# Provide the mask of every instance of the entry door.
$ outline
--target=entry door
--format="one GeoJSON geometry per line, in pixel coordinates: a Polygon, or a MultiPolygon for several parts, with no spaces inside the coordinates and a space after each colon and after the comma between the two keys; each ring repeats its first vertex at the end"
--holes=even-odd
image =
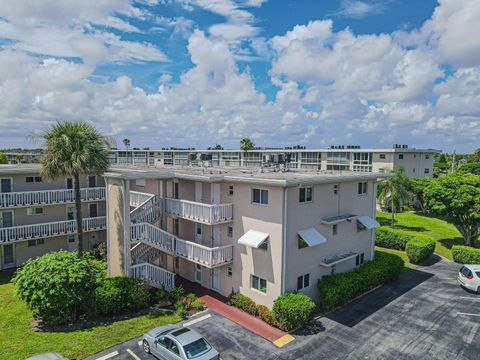
{"type": "Polygon", "coordinates": [[[11,178],[1,178],[0,181],[0,192],[3,193],[7,193],[12,192],[12,182],[11,178]]]}
{"type": "Polygon", "coordinates": [[[67,250],[72,252],[77,250],[77,244],[75,236],[69,236],[67,239],[67,250]]]}
{"type": "Polygon", "coordinates": [[[2,264],[1,268],[4,269],[10,268],[15,266],[15,253],[14,244],[6,244],[2,246],[2,264]]]}
{"type": "Polygon", "coordinates": [[[218,268],[215,268],[211,270],[211,278],[212,282],[211,286],[212,290],[217,291],[219,291],[220,284],[219,283],[220,279],[219,276],[219,272],[218,268]]]}
{"type": "Polygon", "coordinates": [[[93,188],[96,187],[96,176],[94,175],[88,177],[88,184],[89,188],[93,188]]]}
{"type": "Polygon", "coordinates": [[[212,184],[212,203],[215,204],[219,204],[220,202],[220,184],[212,184]]]}
{"type": "Polygon", "coordinates": [[[195,182],[195,201],[198,202],[202,202],[202,186],[203,186],[202,182],[195,182]]]}
{"type": "Polygon", "coordinates": [[[201,265],[197,264],[195,264],[195,282],[200,283],[202,282],[202,269],[201,265]]]}
{"type": "Polygon", "coordinates": [[[218,225],[213,225],[212,228],[212,247],[215,247],[220,246],[220,226],[218,225]]]}
{"type": "Polygon", "coordinates": [[[195,229],[195,242],[199,244],[203,243],[202,242],[202,224],[200,223],[194,223],[196,224],[195,229]]]}
{"type": "Polygon", "coordinates": [[[93,218],[93,217],[97,217],[98,216],[97,205],[97,204],[93,203],[95,204],[89,204],[89,216],[93,218]]]}
{"type": "Polygon", "coordinates": [[[13,212],[11,211],[5,211],[0,213],[0,227],[5,228],[14,226],[13,221],[13,212]]]}
{"type": "Polygon", "coordinates": [[[71,178],[67,178],[66,181],[66,188],[69,189],[73,189],[73,179],[71,178]]]}

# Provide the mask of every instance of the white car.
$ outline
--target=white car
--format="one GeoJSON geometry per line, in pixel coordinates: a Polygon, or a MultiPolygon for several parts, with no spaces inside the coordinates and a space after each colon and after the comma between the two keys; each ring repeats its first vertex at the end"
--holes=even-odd
{"type": "Polygon", "coordinates": [[[458,279],[457,279],[461,286],[469,290],[476,292],[480,295],[480,265],[464,265],[459,271],[458,279]]]}

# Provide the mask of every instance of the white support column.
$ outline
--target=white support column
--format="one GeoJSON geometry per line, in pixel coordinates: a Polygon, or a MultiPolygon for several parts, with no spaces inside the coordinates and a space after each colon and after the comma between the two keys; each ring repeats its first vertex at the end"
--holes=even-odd
{"type": "Polygon", "coordinates": [[[124,231],[124,269],[125,275],[130,276],[130,254],[131,242],[130,209],[130,190],[129,181],[125,179],[122,179],[122,186],[124,205],[123,203],[124,231]]]}

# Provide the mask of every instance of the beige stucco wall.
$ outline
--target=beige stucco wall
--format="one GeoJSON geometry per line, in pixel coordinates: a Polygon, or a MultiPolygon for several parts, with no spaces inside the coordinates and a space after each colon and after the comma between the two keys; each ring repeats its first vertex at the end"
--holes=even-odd
{"type": "Polygon", "coordinates": [[[412,153],[395,153],[394,165],[396,169],[398,167],[403,167],[405,171],[406,176],[411,177],[433,177],[433,170],[434,154],[412,153]],[[399,159],[399,154],[403,154],[403,159],[399,159]],[[425,173],[425,169],[429,169],[428,175],[425,173]],[[427,160],[427,156],[429,157],[427,160]]]}
{"type": "Polygon", "coordinates": [[[393,153],[389,153],[385,152],[387,153],[372,153],[372,172],[379,172],[383,169],[386,172],[392,171],[394,167],[394,155],[393,153]],[[385,159],[381,159],[379,154],[385,155],[385,159]]]}
{"type": "MultiPolygon", "coordinates": [[[[286,269],[286,292],[296,290],[297,286],[297,277],[310,273],[310,287],[301,291],[318,301],[318,291],[316,287],[317,280],[324,275],[330,274],[331,268],[319,266],[322,259],[349,252],[364,253],[365,261],[370,260],[372,245],[372,233],[369,229],[358,233],[355,220],[350,222],[345,221],[337,224],[337,235],[333,235],[332,225],[324,225],[320,224],[321,219],[336,216],[349,214],[373,216],[374,210],[374,185],[372,181],[368,183],[367,195],[357,195],[358,182],[344,182],[339,184],[339,190],[336,196],[333,191],[334,184],[314,185],[313,190],[313,202],[305,203],[299,203],[299,188],[288,188],[287,229],[286,244],[287,248],[286,269]],[[313,227],[327,238],[327,242],[316,246],[298,249],[298,230],[313,227]]],[[[350,271],[355,267],[355,258],[336,265],[336,272],[350,271]]]]}
{"type": "Polygon", "coordinates": [[[108,179],[107,184],[107,200],[108,204],[107,219],[108,235],[107,242],[108,272],[110,276],[124,275],[125,261],[125,256],[124,250],[126,238],[124,240],[124,229],[128,224],[128,219],[124,219],[124,187],[121,180],[115,179],[108,179]]]}
{"type": "MultiPolygon", "coordinates": [[[[12,192],[34,191],[49,190],[62,189],[66,189],[66,178],[59,178],[54,180],[48,181],[44,179],[39,183],[26,183],[26,177],[31,176],[40,176],[39,172],[28,171],[22,174],[4,174],[0,175],[1,178],[12,178],[13,184],[12,192]]],[[[80,178],[80,184],[82,188],[88,187],[88,177],[83,174],[80,178]]],[[[103,177],[96,175],[96,187],[104,187],[104,182],[103,177]]]]}

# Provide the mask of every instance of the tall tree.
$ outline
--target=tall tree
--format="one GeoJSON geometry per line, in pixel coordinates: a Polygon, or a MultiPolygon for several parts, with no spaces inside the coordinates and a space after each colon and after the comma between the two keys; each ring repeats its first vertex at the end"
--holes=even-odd
{"type": "Polygon", "coordinates": [[[414,205],[420,207],[421,212],[425,214],[427,210],[424,193],[427,186],[431,183],[432,179],[427,177],[422,178],[411,178],[409,182],[409,190],[413,197],[414,205]]]}
{"type": "Polygon", "coordinates": [[[92,125],[86,122],[68,122],[58,122],[44,131],[40,136],[43,142],[44,152],[41,162],[41,174],[44,178],[52,180],[61,177],[69,176],[74,178],[74,196],[75,200],[78,246],[78,257],[83,258],[83,231],[81,205],[80,182],[80,175],[93,174],[99,174],[105,172],[108,168],[109,164],[108,155],[109,141],[92,125]]]}
{"type": "Polygon", "coordinates": [[[254,145],[252,141],[248,138],[243,138],[240,142],[240,149],[243,151],[253,150],[254,149],[254,145]]]}
{"type": "Polygon", "coordinates": [[[392,215],[391,222],[392,226],[394,226],[395,216],[395,211],[400,211],[402,206],[406,203],[409,198],[409,180],[406,176],[403,168],[397,168],[394,172],[393,176],[383,180],[378,183],[378,199],[383,209],[390,209],[392,215]]]}
{"type": "Polygon", "coordinates": [[[130,139],[126,138],[125,138],[123,139],[123,143],[127,151],[129,150],[130,144],[130,139]]]}
{"type": "Polygon", "coordinates": [[[425,200],[430,210],[455,226],[463,236],[465,245],[470,246],[475,246],[480,235],[480,176],[466,173],[459,172],[441,177],[432,181],[430,185],[425,189],[425,200]]]}

